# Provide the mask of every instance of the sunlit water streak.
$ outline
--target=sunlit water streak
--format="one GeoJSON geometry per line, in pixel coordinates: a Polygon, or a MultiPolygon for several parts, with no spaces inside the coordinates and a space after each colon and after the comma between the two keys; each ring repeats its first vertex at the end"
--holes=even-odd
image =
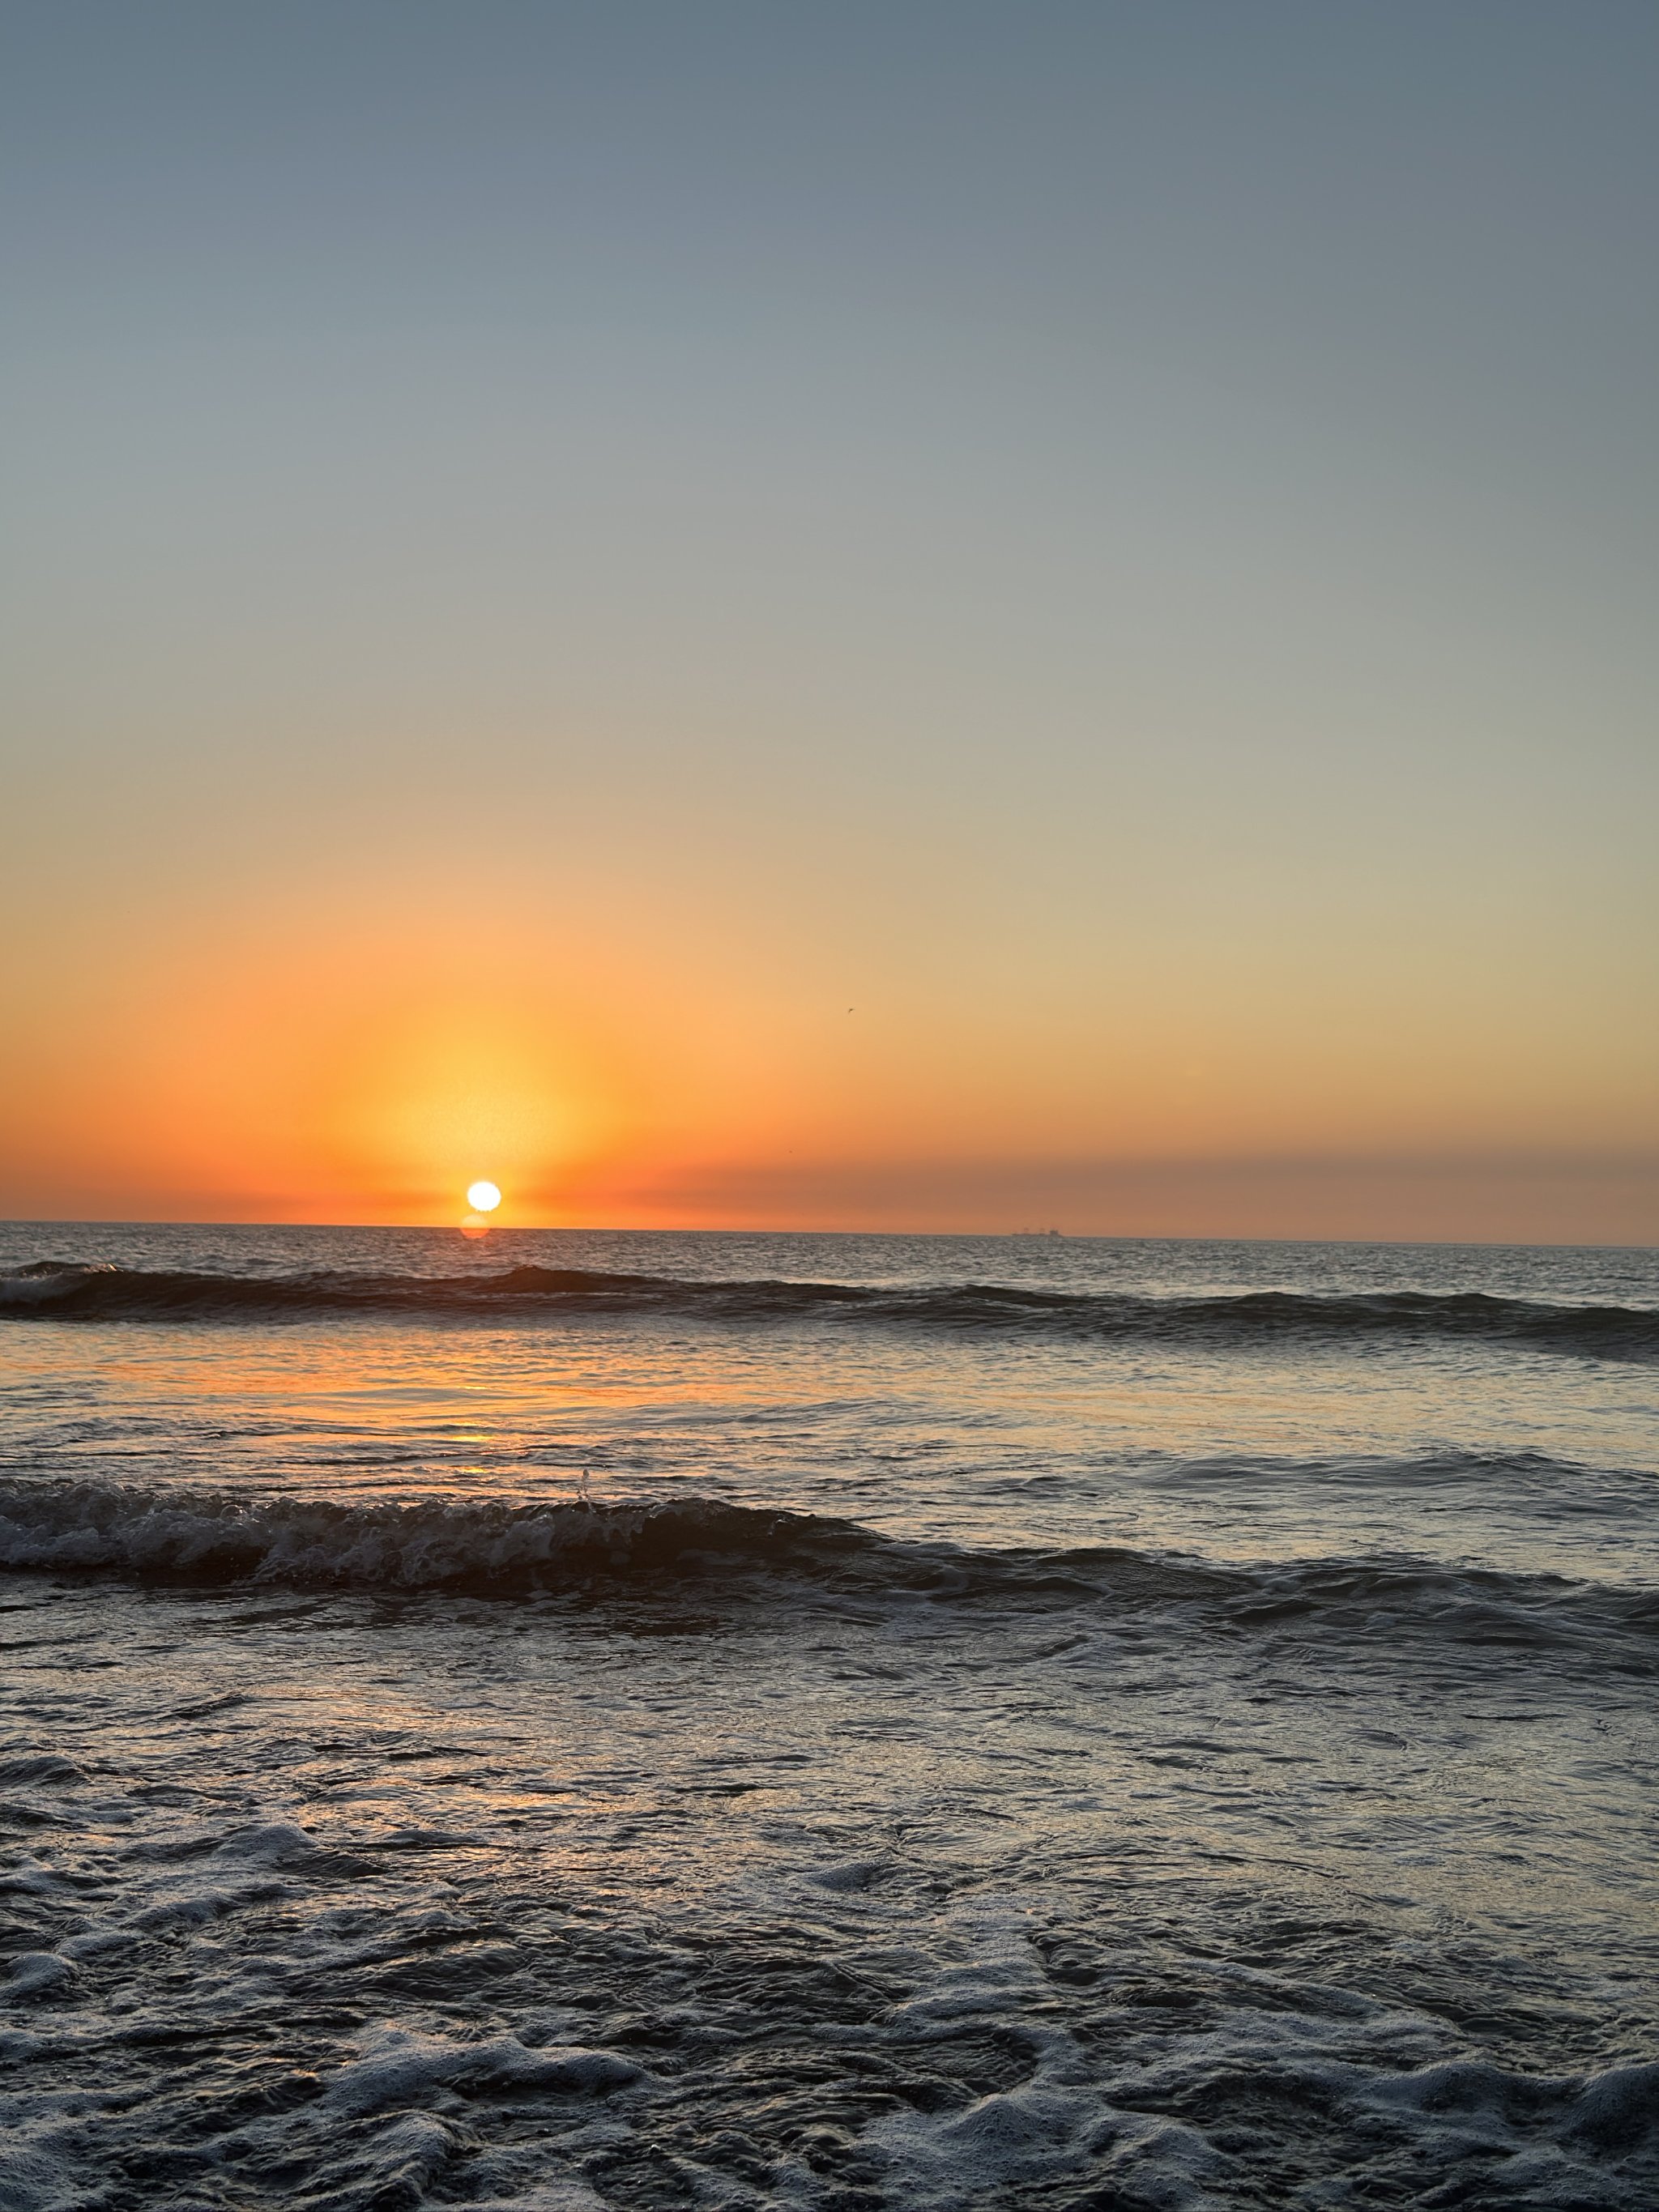
{"type": "Polygon", "coordinates": [[[1649,2205],[1659,2190],[1659,1889],[1654,1874],[1659,1257],[1645,1254],[981,1240],[24,1228],[0,1231],[1,1532],[10,1706],[2,1751],[13,1921],[9,2207],[476,2204],[1649,2205]],[[375,1279],[378,1307],[168,1306],[155,1285],[202,1274],[276,1285],[375,1279]],[[537,1293],[489,1310],[490,1284],[520,1267],[647,1278],[668,1291],[537,1293]],[[119,1266],[123,1318],[60,1306],[46,1262],[119,1266]],[[1299,1303],[1232,1330],[1230,1309],[1165,1329],[1177,1306],[1267,1294],[1299,1303]],[[814,1284],[882,1292],[876,1305],[756,1291],[814,1284]],[[1033,1315],[963,1288],[1085,1301],[1033,1315]],[[461,1308],[419,1304],[446,1278],[465,1279],[461,1308]]]}

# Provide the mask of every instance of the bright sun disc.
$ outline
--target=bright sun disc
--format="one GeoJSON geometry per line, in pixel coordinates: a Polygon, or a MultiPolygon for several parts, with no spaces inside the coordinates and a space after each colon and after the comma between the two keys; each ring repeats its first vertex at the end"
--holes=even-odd
{"type": "Polygon", "coordinates": [[[501,1192],[492,1182],[480,1180],[470,1186],[466,1193],[467,1203],[475,1211],[480,1212],[492,1212],[499,1206],[501,1201],[501,1192]]]}

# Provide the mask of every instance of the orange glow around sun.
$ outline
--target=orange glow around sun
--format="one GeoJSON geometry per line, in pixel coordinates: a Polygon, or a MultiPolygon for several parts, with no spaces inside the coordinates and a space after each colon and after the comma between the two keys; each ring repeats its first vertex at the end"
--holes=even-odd
{"type": "Polygon", "coordinates": [[[1319,1161],[1453,1157],[1475,1126],[1529,1157],[1572,1133],[1513,1079],[1501,1128],[1489,1103],[1505,1067],[1497,1045],[1419,1028],[1421,1052],[1380,1066],[1365,1041],[1303,1026],[1271,974],[1255,999],[1192,1006],[1156,971],[1127,975],[1115,1006],[1065,1029],[1022,994],[988,1051],[981,1010],[938,983],[857,1007],[793,951],[775,960],[764,933],[726,936],[686,910],[605,899],[590,884],[467,878],[441,854],[401,879],[359,884],[349,898],[313,884],[247,891],[239,909],[181,893],[177,908],[124,933],[70,915],[35,963],[15,963],[0,1015],[13,1081],[0,1085],[0,1172],[15,1218],[428,1224],[477,1234],[549,1226],[1018,1225],[1037,1218],[1137,1234],[1511,1235],[1517,1222],[1559,1242],[1650,1234],[1652,1182],[1567,1180],[1546,1206],[1511,1176],[1488,1202],[1437,1170],[1399,1203],[1319,1161]],[[464,1196],[483,1180],[503,1194],[489,1210],[464,1196]],[[1300,1183],[1273,1163],[1312,1163],[1300,1183]]]}
{"type": "Polygon", "coordinates": [[[758,1091],[750,1065],[730,1074],[732,1029],[665,954],[541,912],[485,909],[453,891],[447,901],[386,898],[319,911],[295,902],[226,925],[210,943],[184,932],[111,963],[108,1003],[84,1024],[86,1056],[41,1054],[27,1127],[15,1104],[0,1111],[9,1147],[62,1182],[72,1163],[94,1218],[120,1193],[119,1210],[165,1218],[456,1224],[461,1193],[484,1225],[499,1218],[504,1193],[520,1227],[584,1218],[608,1188],[720,1140],[743,1142],[758,1091]]]}

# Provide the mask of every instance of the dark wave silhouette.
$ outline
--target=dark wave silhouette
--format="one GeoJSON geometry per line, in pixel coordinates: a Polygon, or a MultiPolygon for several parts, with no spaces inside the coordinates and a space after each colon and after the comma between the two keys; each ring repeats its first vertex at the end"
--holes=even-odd
{"type": "Polygon", "coordinates": [[[473,1500],[357,1503],[111,1483],[14,1479],[0,1482],[0,1570],[106,1576],[210,1588],[263,1583],[322,1589],[514,1598],[534,1593],[672,1592],[720,1618],[781,1589],[796,1603],[804,1584],[865,1598],[1103,1613],[1115,1625],[1177,1608],[1194,1627],[1231,1636],[1334,1636],[1382,1654],[1393,1636],[1543,1651],[1577,1650],[1623,1673],[1659,1670],[1659,1592],[1402,1559],[1303,1560],[1225,1566],[1113,1547],[999,1550],[892,1539],[854,1522],[687,1495],[664,1502],[512,1504],[473,1500]]]}
{"type": "Polygon", "coordinates": [[[443,1276],[321,1271],[272,1276],[125,1269],[105,1263],[42,1262],[0,1279],[0,1320],[228,1322],[336,1316],[532,1319],[539,1316],[675,1316],[752,1325],[805,1320],[986,1334],[1255,1347],[1278,1340],[1344,1341],[1370,1338],[1477,1341],[1595,1358],[1659,1359],[1659,1310],[1540,1302],[1474,1292],[1387,1291],[1320,1295],[1279,1291],[1158,1297],[1127,1292],[1054,1291],[974,1283],[898,1289],[822,1281],[724,1281],[521,1265],[497,1273],[443,1276]]]}

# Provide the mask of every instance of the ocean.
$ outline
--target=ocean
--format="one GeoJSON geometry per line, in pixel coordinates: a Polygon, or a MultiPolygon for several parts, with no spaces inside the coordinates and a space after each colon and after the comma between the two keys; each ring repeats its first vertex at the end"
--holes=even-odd
{"type": "Polygon", "coordinates": [[[0,2013],[0,2212],[763,2208],[1060,2208],[1095,2212],[1415,2206],[1586,2211],[1659,2205],[1659,1253],[1084,1239],[13,1225],[0,1231],[0,1813],[9,1978],[0,2013]]]}

